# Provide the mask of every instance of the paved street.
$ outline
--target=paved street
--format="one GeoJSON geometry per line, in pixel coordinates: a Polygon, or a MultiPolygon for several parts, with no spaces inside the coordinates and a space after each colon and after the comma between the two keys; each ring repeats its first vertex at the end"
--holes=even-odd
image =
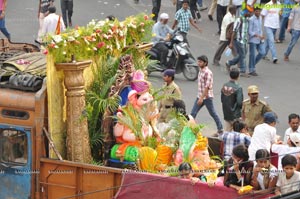
{"type": "MultiPolygon", "coordinates": [[[[293,112],[300,113],[300,103],[296,100],[300,98],[300,81],[299,77],[300,65],[300,59],[298,58],[300,54],[300,42],[296,45],[290,57],[290,62],[283,62],[283,53],[286,49],[291,35],[287,35],[286,41],[282,44],[276,44],[279,60],[277,65],[269,61],[262,60],[257,66],[258,77],[245,78],[241,78],[239,82],[244,87],[244,97],[247,98],[247,87],[252,84],[258,85],[260,90],[260,97],[265,99],[271,106],[278,115],[280,123],[277,126],[278,134],[282,135],[285,129],[288,127],[287,120],[288,115],[293,112]]],[[[92,19],[102,19],[111,14],[122,20],[129,15],[134,15],[141,12],[151,13],[151,1],[147,0],[140,0],[140,4],[134,4],[133,0],[74,0],[74,9],[73,24],[80,25],[84,25],[92,19]]],[[[197,56],[203,54],[207,55],[210,62],[209,66],[214,73],[214,84],[215,104],[218,114],[222,119],[222,114],[220,98],[220,89],[223,83],[228,80],[228,75],[225,71],[224,64],[227,58],[223,56],[221,62],[223,66],[219,67],[212,66],[211,62],[220,37],[214,35],[217,31],[217,24],[216,19],[212,22],[207,19],[207,10],[201,12],[202,20],[198,25],[203,29],[203,33],[199,33],[193,28],[189,34],[188,37],[194,55],[197,56]]],[[[38,5],[37,0],[28,0],[24,1],[16,0],[9,0],[6,15],[6,25],[12,36],[13,41],[34,43],[32,42],[36,37],[38,29],[38,21],[37,17],[38,5]]],[[[192,82],[186,81],[182,75],[178,75],[175,80],[181,88],[187,107],[187,112],[190,113],[193,104],[197,93],[197,82],[192,82]]],[[[205,134],[207,135],[216,132],[215,124],[205,108],[198,113],[197,121],[206,125],[205,134]]],[[[172,5],[171,0],[163,0],[161,11],[169,13],[171,17],[169,24],[173,24],[173,18],[176,8],[172,5]]],[[[155,87],[162,86],[161,73],[154,73],[149,77],[155,87]]],[[[59,0],[55,1],[59,14],[60,12],[59,0]]],[[[203,1],[207,6],[209,0],[203,1]]]]}

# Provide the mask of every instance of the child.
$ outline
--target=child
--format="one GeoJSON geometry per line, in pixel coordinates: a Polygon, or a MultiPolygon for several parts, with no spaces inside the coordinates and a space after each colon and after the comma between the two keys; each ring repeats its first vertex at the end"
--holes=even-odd
{"type": "Polygon", "coordinates": [[[279,158],[278,159],[278,170],[281,171],[282,169],[281,161],[284,155],[289,154],[295,155],[300,152],[300,134],[298,133],[293,133],[291,134],[290,134],[288,139],[287,141],[287,145],[277,144],[273,144],[271,148],[271,149],[273,153],[277,153],[279,158]]]}
{"type": "Polygon", "coordinates": [[[252,185],[254,190],[262,190],[264,191],[259,191],[259,193],[267,193],[271,192],[273,188],[275,188],[276,183],[277,181],[278,173],[276,167],[271,164],[270,161],[270,154],[268,150],[264,149],[259,149],[258,151],[257,149],[255,156],[257,164],[256,165],[253,170],[253,174],[251,182],[251,186],[252,185]]]}
{"type": "Polygon", "coordinates": [[[288,154],[283,157],[281,162],[282,166],[284,172],[280,173],[277,181],[275,194],[278,195],[284,194],[287,193],[298,190],[300,187],[300,172],[296,171],[297,159],[292,155],[288,154]]]}
{"type": "Polygon", "coordinates": [[[238,190],[244,185],[250,185],[252,171],[253,169],[253,163],[252,161],[248,161],[249,157],[247,147],[246,149],[245,145],[241,144],[234,147],[232,151],[232,156],[229,160],[225,165],[225,172],[224,181],[223,181],[225,186],[233,188],[237,190],[238,190]]]}
{"type": "Polygon", "coordinates": [[[198,182],[200,181],[200,179],[195,177],[191,177],[193,176],[192,167],[190,164],[190,163],[185,162],[180,164],[178,169],[179,173],[179,177],[185,179],[190,179],[193,185],[198,182]]]}

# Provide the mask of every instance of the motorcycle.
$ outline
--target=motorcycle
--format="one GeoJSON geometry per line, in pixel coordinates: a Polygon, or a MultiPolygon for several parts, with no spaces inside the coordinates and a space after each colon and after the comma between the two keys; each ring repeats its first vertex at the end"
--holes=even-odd
{"type": "MultiPolygon", "coordinates": [[[[189,46],[185,41],[184,43],[184,39],[181,33],[177,30],[176,30],[170,40],[170,41],[166,42],[167,47],[168,45],[169,51],[167,59],[167,64],[168,68],[172,68],[175,70],[176,74],[183,73],[184,77],[188,80],[192,81],[196,80],[198,76],[199,68],[196,61],[191,52],[189,46]]],[[[166,68],[161,67],[160,63],[159,62],[159,54],[158,50],[152,47],[150,50],[146,51],[146,53],[152,61],[153,60],[157,60],[157,62],[152,63],[148,65],[147,70],[148,74],[149,74],[156,71],[163,72],[166,68]]]]}

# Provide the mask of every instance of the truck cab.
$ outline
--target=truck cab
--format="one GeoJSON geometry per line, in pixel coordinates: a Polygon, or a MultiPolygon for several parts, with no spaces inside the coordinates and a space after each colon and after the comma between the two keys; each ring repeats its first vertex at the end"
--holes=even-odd
{"type": "Polygon", "coordinates": [[[21,198],[34,198],[35,193],[39,192],[39,184],[38,180],[40,164],[39,157],[46,157],[46,148],[41,146],[46,146],[44,142],[43,129],[46,125],[46,85],[36,92],[30,92],[22,91],[6,88],[0,88],[0,177],[1,181],[0,192],[0,198],[21,198]]]}

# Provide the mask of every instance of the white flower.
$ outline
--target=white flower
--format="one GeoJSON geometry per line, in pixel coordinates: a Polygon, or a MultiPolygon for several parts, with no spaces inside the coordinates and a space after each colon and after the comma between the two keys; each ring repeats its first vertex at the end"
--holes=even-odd
{"type": "Polygon", "coordinates": [[[96,23],[94,19],[88,23],[88,26],[95,26],[96,24],[96,23]]]}
{"type": "Polygon", "coordinates": [[[79,32],[77,31],[79,30],[75,30],[74,33],[74,37],[76,38],[80,36],[79,32]]]}
{"type": "Polygon", "coordinates": [[[72,36],[68,36],[67,40],[70,42],[75,41],[75,38],[72,36]]]}
{"type": "Polygon", "coordinates": [[[66,53],[67,52],[63,51],[63,54],[66,55],[66,53]]]}
{"type": "Polygon", "coordinates": [[[53,35],[53,37],[52,37],[55,42],[55,43],[59,43],[64,40],[62,39],[61,35],[53,35]]]}

